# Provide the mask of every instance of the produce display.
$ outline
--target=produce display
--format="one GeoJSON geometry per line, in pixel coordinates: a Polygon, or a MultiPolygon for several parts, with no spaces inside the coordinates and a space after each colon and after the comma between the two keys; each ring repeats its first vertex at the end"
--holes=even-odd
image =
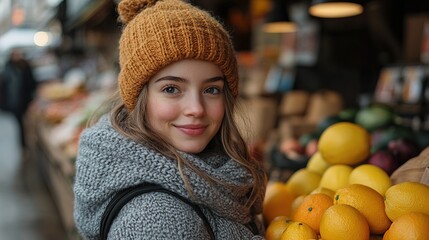
{"type": "MultiPolygon", "coordinates": [[[[285,161],[301,160],[301,168],[295,168],[286,180],[269,180],[263,206],[263,217],[266,228],[265,239],[269,240],[280,239],[322,239],[326,240],[349,239],[381,239],[385,240],[400,239],[429,240],[429,182],[413,178],[405,178],[395,182],[392,177],[405,166],[412,163],[424,153],[423,149],[429,149],[428,137],[420,137],[422,133],[397,124],[396,115],[385,106],[375,105],[363,109],[351,111],[348,109],[336,116],[331,117],[319,125],[318,132],[306,134],[299,139],[290,139],[279,144],[277,152],[282,154],[285,161]],[[311,151],[304,150],[311,141],[317,142],[317,147],[311,151]]],[[[422,172],[425,167],[417,164],[422,172]]],[[[428,159],[426,156],[426,168],[428,159]]]]}
{"type": "Polygon", "coordinates": [[[297,138],[290,137],[284,139],[271,149],[270,161],[276,166],[283,168],[287,168],[293,171],[306,167],[313,155],[320,150],[326,155],[334,155],[330,157],[326,157],[331,163],[344,161],[351,165],[359,164],[359,161],[369,163],[380,167],[390,175],[398,168],[410,159],[416,156],[427,146],[429,146],[429,132],[426,130],[417,131],[401,124],[400,120],[389,106],[379,104],[375,104],[361,109],[344,109],[336,115],[330,116],[319,122],[316,131],[303,134],[297,138]],[[349,141],[352,146],[342,146],[348,142],[341,138],[351,138],[355,141],[349,141]],[[342,123],[335,126],[336,130],[332,129],[327,132],[325,130],[336,123],[342,123]],[[322,138],[325,138],[322,144],[319,143],[322,138]],[[336,134],[341,133],[340,139],[336,134]],[[328,151],[331,149],[335,149],[335,151],[328,151]]]}
{"type": "MultiPolygon", "coordinates": [[[[49,82],[39,86],[37,97],[32,106],[31,111],[38,116],[43,123],[44,129],[44,133],[50,146],[57,150],[73,165],[76,157],[79,137],[80,133],[86,126],[88,120],[101,104],[104,101],[111,96],[112,91],[102,90],[89,92],[84,90],[83,86],[77,85],[71,85],[66,82],[49,82]]],[[[67,175],[74,175],[73,171],[67,175]]]]}

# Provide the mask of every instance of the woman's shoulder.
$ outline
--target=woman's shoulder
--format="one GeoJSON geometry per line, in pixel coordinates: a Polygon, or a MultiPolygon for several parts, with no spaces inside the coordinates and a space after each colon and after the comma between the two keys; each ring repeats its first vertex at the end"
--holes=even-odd
{"type": "Polygon", "coordinates": [[[113,128],[111,124],[110,119],[107,115],[103,115],[95,124],[88,127],[84,129],[80,135],[79,144],[79,148],[87,148],[85,147],[94,148],[102,147],[109,148],[113,148],[117,147],[119,143],[130,141],[120,134],[113,128]]]}
{"type": "Polygon", "coordinates": [[[106,114],[104,115],[103,115],[97,120],[95,122],[84,129],[81,134],[81,138],[84,136],[96,136],[106,134],[113,134],[114,130],[110,121],[110,117],[106,114]]]}
{"type": "Polygon", "coordinates": [[[197,213],[192,207],[176,197],[163,192],[149,192],[141,195],[135,198],[125,205],[113,223],[110,232],[110,237],[112,234],[114,239],[124,239],[131,236],[136,236],[140,239],[173,239],[180,236],[180,239],[208,239],[208,232],[202,220],[197,213]]]}

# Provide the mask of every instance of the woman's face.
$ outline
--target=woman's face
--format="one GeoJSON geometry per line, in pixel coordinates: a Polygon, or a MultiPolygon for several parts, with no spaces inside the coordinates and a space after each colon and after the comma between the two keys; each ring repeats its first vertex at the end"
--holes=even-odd
{"type": "Polygon", "coordinates": [[[188,59],[179,61],[169,65],[164,68],[151,78],[148,84],[147,113],[150,126],[176,148],[180,151],[191,153],[198,153],[202,151],[216,134],[220,128],[224,115],[224,77],[217,65],[205,61],[188,59]]]}

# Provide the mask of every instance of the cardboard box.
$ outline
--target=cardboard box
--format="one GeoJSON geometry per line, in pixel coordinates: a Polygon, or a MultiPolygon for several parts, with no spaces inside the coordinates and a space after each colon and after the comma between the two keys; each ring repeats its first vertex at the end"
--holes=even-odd
{"type": "Polygon", "coordinates": [[[308,102],[309,102],[310,94],[309,92],[300,90],[296,90],[285,93],[282,97],[281,102],[279,108],[279,112],[281,116],[300,115],[304,115],[306,111],[308,102]]]}

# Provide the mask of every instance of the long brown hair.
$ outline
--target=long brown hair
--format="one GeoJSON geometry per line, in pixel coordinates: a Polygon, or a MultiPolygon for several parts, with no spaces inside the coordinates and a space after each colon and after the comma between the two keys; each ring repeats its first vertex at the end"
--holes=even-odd
{"type": "MultiPolygon", "coordinates": [[[[169,158],[177,161],[178,167],[186,188],[190,195],[193,196],[193,192],[187,178],[183,173],[184,166],[189,168],[205,179],[213,183],[219,184],[227,188],[238,187],[236,186],[230,186],[213,178],[209,175],[183,159],[179,152],[152,128],[149,126],[146,111],[147,94],[148,90],[146,84],[138,98],[136,106],[131,112],[127,110],[118,93],[115,94],[110,104],[112,126],[120,133],[133,140],[159,152],[169,158]]],[[[225,115],[219,131],[208,145],[215,146],[218,150],[222,151],[245,168],[251,175],[253,179],[253,187],[245,204],[250,209],[255,202],[261,202],[265,192],[265,186],[267,181],[262,162],[251,157],[246,144],[237,126],[236,119],[237,115],[236,108],[238,107],[237,102],[232,95],[227,86],[225,86],[225,115]]],[[[93,119],[92,124],[97,120],[93,119]]]]}

